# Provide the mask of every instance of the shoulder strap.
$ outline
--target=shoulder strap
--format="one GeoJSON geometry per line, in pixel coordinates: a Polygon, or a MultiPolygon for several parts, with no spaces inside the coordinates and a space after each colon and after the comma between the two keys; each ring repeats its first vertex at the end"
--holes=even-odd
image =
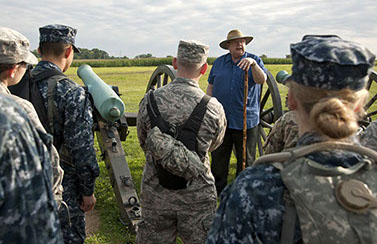
{"type": "Polygon", "coordinates": [[[207,105],[211,97],[207,95],[204,95],[201,100],[190,115],[187,121],[181,126],[180,126],[178,132],[175,126],[163,120],[159,111],[154,95],[152,90],[148,93],[147,98],[148,104],[147,109],[151,122],[151,127],[158,126],[162,133],[166,133],[181,141],[189,150],[196,151],[196,137],[199,130],[204,116],[207,109],[207,105]]]}
{"type": "Polygon", "coordinates": [[[150,90],[147,96],[147,103],[148,101],[147,108],[148,113],[151,123],[151,128],[158,126],[158,127],[162,133],[166,133],[174,137],[175,139],[176,135],[176,131],[174,127],[170,124],[162,119],[161,115],[158,108],[154,95],[153,90],[150,90]]]}
{"type": "Polygon", "coordinates": [[[53,127],[54,121],[54,116],[58,116],[54,102],[54,95],[56,86],[58,82],[66,78],[66,76],[56,75],[53,77],[52,77],[48,80],[48,84],[47,103],[47,117],[50,130],[52,135],[53,135],[54,131],[54,125],[53,127]]]}
{"type": "Polygon", "coordinates": [[[377,162],[377,152],[373,150],[366,147],[348,143],[341,142],[337,142],[333,141],[334,142],[323,142],[297,148],[278,153],[274,153],[263,156],[254,161],[253,165],[262,163],[281,162],[288,161],[286,160],[302,157],[313,152],[320,151],[326,151],[336,149],[338,149],[350,151],[364,155],[374,160],[374,162],[377,162]]]}
{"type": "MultiPolygon", "coordinates": [[[[48,79],[47,103],[47,112],[43,102],[43,100],[39,92],[39,96],[34,95],[31,100],[36,109],[42,123],[45,128],[50,134],[54,135],[54,116],[58,116],[54,102],[54,95],[56,86],[58,82],[68,77],[60,71],[55,69],[50,69],[52,70],[47,70],[31,77],[32,79],[32,85],[36,86],[38,82],[43,80],[48,79]]],[[[54,145],[58,146],[54,140],[54,145]]]]}
{"type": "MultiPolygon", "coordinates": [[[[205,94],[202,98],[198,105],[196,106],[186,122],[179,128],[178,133],[177,139],[181,141],[186,145],[188,149],[193,151],[197,151],[196,145],[197,140],[196,142],[197,135],[199,130],[206,111],[207,109],[207,105],[211,97],[205,94]]],[[[198,155],[201,156],[203,155],[198,155]]]]}
{"type": "Polygon", "coordinates": [[[199,130],[200,126],[204,116],[207,109],[207,105],[211,97],[205,94],[202,98],[198,105],[195,108],[188,119],[183,125],[181,128],[185,128],[191,130],[197,134],[199,130]]]}

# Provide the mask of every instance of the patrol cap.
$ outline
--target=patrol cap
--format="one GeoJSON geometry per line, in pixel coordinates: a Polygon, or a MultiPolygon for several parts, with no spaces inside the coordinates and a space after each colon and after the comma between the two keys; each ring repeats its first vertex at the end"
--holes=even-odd
{"type": "Polygon", "coordinates": [[[79,49],[75,47],[74,42],[75,44],[75,38],[77,31],[77,30],[71,27],[63,25],[58,24],[55,24],[51,25],[47,25],[39,28],[40,36],[40,43],[62,43],[71,44],[73,48],[75,53],[80,53],[79,49]]]}
{"type": "Polygon", "coordinates": [[[333,35],[307,35],[303,37],[302,41],[295,44],[291,44],[291,54],[293,62],[292,71],[292,79],[296,82],[303,85],[313,87],[330,90],[340,90],[346,88],[353,90],[358,90],[363,89],[375,64],[375,56],[369,50],[357,43],[344,40],[337,36],[333,35]]]}
{"type": "Polygon", "coordinates": [[[16,64],[22,62],[29,64],[33,64],[33,65],[38,63],[38,61],[34,54],[29,51],[30,44],[28,39],[20,33],[14,30],[4,27],[0,27],[0,64],[16,64]]]}
{"type": "Polygon", "coordinates": [[[202,43],[198,41],[190,41],[180,40],[178,47],[177,58],[178,60],[185,61],[191,63],[198,64],[202,64],[206,62],[209,50],[209,46],[202,43]]]}

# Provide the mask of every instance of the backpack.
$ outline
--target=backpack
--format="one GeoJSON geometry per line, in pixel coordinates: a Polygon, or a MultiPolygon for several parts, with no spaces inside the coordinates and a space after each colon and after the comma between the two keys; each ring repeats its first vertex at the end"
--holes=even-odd
{"type": "Polygon", "coordinates": [[[373,192],[377,193],[377,164],[377,153],[371,149],[355,145],[336,142],[324,142],[279,153],[267,155],[261,158],[254,163],[285,161],[272,164],[280,170],[282,179],[288,191],[284,193],[285,207],[281,238],[281,243],[293,243],[296,215],[298,215],[303,242],[310,243],[377,243],[377,200],[373,192]],[[327,167],[303,156],[314,151],[321,151],[330,149],[342,149],[356,152],[364,156],[362,160],[350,168],[337,167],[327,167]]]}
{"type": "MultiPolygon", "coordinates": [[[[32,103],[44,128],[49,134],[54,135],[54,114],[57,118],[59,116],[56,110],[54,103],[54,96],[56,84],[60,81],[65,79],[68,77],[60,71],[55,69],[48,70],[40,73],[37,75],[32,75],[32,66],[29,66],[23,77],[19,83],[15,85],[8,87],[11,93],[29,101],[32,103]],[[47,111],[44,103],[39,89],[37,83],[48,78],[48,100],[47,111]]],[[[54,139],[54,144],[58,151],[62,143],[54,139]]]]}
{"type": "MultiPolygon", "coordinates": [[[[204,155],[200,155],[197,149],[197,135],[204,116],[207,109],[207,105],[211,97],[205,94],[197,106],[196,106],[186,122],[182,125],[178,127],[162,119],[162,118],[155,100],[153,91],[150,91],[147,96],[147,100],[148,102],[147,107],[148,115],[150,119],[151,123],[151,129],[157,126],[162,133],[166,133],[182,143],[188,149],[197,153],[201,159],[204,155]]],[[[173,174],[163,167],[159,161],[154,159],[155,161],[155,166],[160,185],[161,185],[165,188],[172,190],[178,190],[187,188],[187,180],[183,177],[173,174]]]]}

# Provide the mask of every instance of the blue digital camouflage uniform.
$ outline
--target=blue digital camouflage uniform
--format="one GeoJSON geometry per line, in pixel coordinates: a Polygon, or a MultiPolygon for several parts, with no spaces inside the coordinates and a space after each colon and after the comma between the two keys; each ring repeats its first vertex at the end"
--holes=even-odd
{"type": "Polygon", "coordinates": [[[36,130],[32,125],[25,111],[10,99],[0,95],[0,153],[1,157],[0,172],[0,243],[63,243],[57,213],[57,206],[54,200],[51,189],[52,185],[51,179],[52,175],[51,162],[49,156],[49,149],[44,145],[51,145],[51,137],[48,135],[36,130]]]}
{"type": "MultiPolygon", "coordinates": [[[[85,241],[85,213],[79,208],[82,201],[82,196],[90,196],[94,193],[95,179],[99,174],[99,170],[94,149],[92,127],[93,122],[92,115],[92,108],[88,96],[82,88],[74,82],[67,78],[59,82],[56,86],[54,100],[59,118],[54,118],[54,138],[63,138],[64,147],[68,150],[68,155],[62,155],[60,150],[61,162],[61,166],[64,171],[63,186],[64,190],[63,195],[63,199],[69,207],[72,226],[70,229],[67,213],[64,207],[60,208],[60,219],[64,236],[66,242],[70,240],[75,243],[85,241]]],[[[36,75],[41,72],[51,69],[61,70],[58,66],[50,62],[42,61],[34,68],[32,75],[36,75]]],[[[38,83],[46,108],[47,110],[47,93],[48,81],[44,80],[38,83]]]]}
{"type": "MultiPolygon", "coordinates": [[[[221,195],[221,203],[219,207],[213,224],[210,230],[208,239],[206,243],[280,243],[281,229],[285,208],[283,198],[283,193],[286,188],[281,178],[280,170],[271,165],[262,164],[246,168],[229,187],[227,187],[221,195]]],[[[333,167],[338,166],[349,167],[357,163],[361,160],[361,156],[352,152],[338,151],[314,153],[305,156],[315,161],[333,167]]],[[[313,144],[319,142],[325,141],[319,134],[311,133],[307,133],[300,138],[296,147],[313,144]]],[[[301,232],[299,226],[296,225],[295,243],[301,239],[301,232]]]]}

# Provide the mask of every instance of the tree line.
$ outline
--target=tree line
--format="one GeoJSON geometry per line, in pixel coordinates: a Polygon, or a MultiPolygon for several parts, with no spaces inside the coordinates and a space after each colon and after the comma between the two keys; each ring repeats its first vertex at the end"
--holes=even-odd
{"type": "MultiPolygon", "coordinates": [[[[106,51],[98,49],[99,48],[94,48],[90,50],[85,48],[78,48],[80,51],[80,53],[75,53],[74,58],[75,59],[130,59],[127,56],[119,57],[110,56],[106,51]]],[[[135,59],[150,58],[155,58],[152,54],[148,53],[149,54],[141,54],[134,57],[135,59]]],[[[38,58],[41,57],[37,49],[36,49],[31,52],[38,58]]]]}

